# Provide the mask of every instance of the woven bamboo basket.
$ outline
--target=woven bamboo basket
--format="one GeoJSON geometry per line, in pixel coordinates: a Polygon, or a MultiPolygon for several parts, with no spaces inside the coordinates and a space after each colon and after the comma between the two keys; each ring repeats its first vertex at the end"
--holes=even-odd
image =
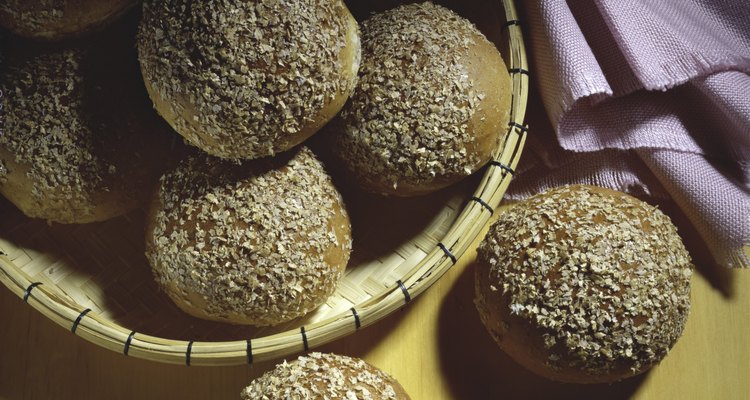
{"type": "Polygon", "coordinates": [[[467,250],[500,202],[510,182],[523,148],[526,132],[524,121],[528,92],[528,68],[519,20],[512,0],[503,0],[481,5],[493,10],[480,10],[484,16],[492,16],[491,25],[476,22],[501,51],[511,74],[513,92],[511,116],[505,138],[482,174],[454,187],[423,197],[404,199],[381,198],[342,188],[354,225],[354,255],[338,288],[328,301],[308,316],[271,328],[243,327],[199,320],[182,313],[157,287],[144,255],[143,233],[145,212],[141,211],[102,223],[79,225],[59,225],[26,218],[8,201],[0,198],[0,281],[23,301],[51,320],[85,340],[128,356],[170,363],[193,365],[232,365],[279,358],[320,346],[373,324],[400,309],[435,283],[467,250]]]}

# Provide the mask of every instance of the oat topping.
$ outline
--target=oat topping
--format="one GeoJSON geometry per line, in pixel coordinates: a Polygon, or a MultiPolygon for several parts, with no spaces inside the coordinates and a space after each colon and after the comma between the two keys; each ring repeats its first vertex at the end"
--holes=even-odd
{"type": "Polygon", "coordinates": [[[449,10],[428,2],[401,6],[369,18],[362,24],[362,62],[359,75],[359,82],[349,104],[343,109],[338,122],[337,152],[349,164],[349,168],[362,180],[374,179],[386,186],[397,187],[400,182],[419,184],[432,181],[437,176],[467,176],[480,161],[477,155],[467,150],[467,144],[473,140],[468,131],[468,123],[484,93],[475,92],[473,83],[461,59],[477,39],[486,40],[471,23],[449,10]]]}
{"type": "Polygon", "coordinates": [[[160,99],[171,107],[175,118],[173,125],[189,142],[216,156],[229,159],[250,158],[273,155],[286,137],[298,132],[326,105],[339,93],[348,93],[353,83],[341,80],[342,62],[340,55],[345,45],[348,22],[343,16],[347,12],[342,2],[329,0],[195,1],[186,0],[168,1],[146,0],[144,4],[144,14],[139,33],[139,55],[145,79],[150,83],[160,99]],[[188,111],[185,101],[193,108],[188,111]]]}
{"type": "Polygon", "coordinates": [[[502,215],[479,248],[479,257],[490,266],[489,278],[494,287],[508,297],[511,314],[521,317],[540,329],[549,355],[548,365],[554,368],[572,367],[590,374],[604,374],[619,366],[629,367],[635,372],[662,359],[682,333],[690,309],[690,279],[693,267],[689,256],[671,220],[656,208],[624,194],[604,194],[584,185],[559,188],[531,198],[502,215]]]}
{"type": "Polygon", "coordinates": [[[394,380],[385,373],[361,360],[343,356],[315,352],[288,363],[285,361],[252,382],[242,393],[242,400],[313,399],[382,400],[399,399],[393,384],[394,380]]]}
{"type": "Polygon", "coordinates": [[[66,49],[66,50],[35,55],[21,62],[10,62],[3,70],[0,80],[0,89],[4,95],[3,124],[3,133],[0,137],[0,151],[20,165],[28,166],[27,178],[33,182],[32,197],[39,202],[38,215],[59,215],[61,220],[75,220],[79,216],[90,216],[93,211],[93,197],[96,192],[109,189],[103,185],[115,171],[115,166],[100,156],[95,148],[95,135],[85,113],[85,98],[80,63],[86,53],[83,49],[66,49]]]}
{"type": "MultiPolygon", "coordinates": [[[[5,184],[7,181],[7,176],[10,172],[1,157],[0,159],[0,186],[5,184]]],[[[0,129],[0,136],[2,136],[2,132],[0,129]]],[[[0,114],[0,118],[2,118],[2,114],[0,114]]],[[[0,109],[1,112],[3,110],[1,109],[0,109]]]]}
{"type": "Polygon", "coordinates": [[[18,25],[31,30],[37,31],[45,29],[52,21],[57,21],[63,18],[63,11],[66,6],[66,0],[3,0],[0,4],[0,12],[8,15],[18,25]]]}
{"type": "Polygon", "coordinates": [[[174,133],[152,109],[139,72],[134,49],[134,30],[120,29],[102,33],[93,38],[68,44],[46,44],[17,38],[4,41],[0,46],[7,57],[0,67],[0,90],[2,94],[0,115],[0,159],[11,172],[6,178],[11,183],[1,186],[0,190],[28,216],[63,223],[79,223],[110,218],[128,211],[145,201],[173,152],[168,147],[174,133]]]}
{"type": "MultiPolygon", "coordinates": [[[[351,247],[350,226],[334,226],[335,210],[340,207],[345,216],[343,201],[320,163],[309,149],[302,148],[290,159],[285,155],[278,159],[234,163],[202,154],[193,156],[162,178],[158,201],[147,245],[147,256],[156,273],[157,280],[163,285],[174,285],[181,291],[199,296],[205,304],[203,314],[214,319],[240,318],[256,325],[271,325],[303,315],[319,305],[332,293],[347,261],[343,259],[343,265],[330,265],[325,254],[338,247],[348,258],[351,247]]],[[[184,297],[178,300],[190,302],[190,298],[184,297]]]]}

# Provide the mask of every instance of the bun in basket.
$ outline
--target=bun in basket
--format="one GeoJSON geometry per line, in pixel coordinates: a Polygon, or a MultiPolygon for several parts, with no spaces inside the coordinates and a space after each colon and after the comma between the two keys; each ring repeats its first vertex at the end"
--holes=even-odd
{"type": "Polygon", "coordinates": [[[21,36],[38,39],[49,40],[61,40],[66,38],[84,35],[103,27],[114,21],[138,2],[134,0],[3,0],[0,4],[0,26],[5,28],[21,36]]]}
{"type": "Polygon", "coordinates": [[[340,110],[354,88],[360,57],[358,25],[341,0],[251,1],[232,0],[223,2],[182,0],[174,1],[146,0],[140,30],[138,50],[146,85],[157,110],[189,143],[212,155],[227,159],[253,159],[272,155],[290,149],[316,132],[340,110]]]}
{"type": "Polygon", "coordinates": [[[335,152],[349,171],[365,189],[378,193],[404,196],[424,194],[448,186],[475,172],[489,161],[507,129],[511,97],[511,81],[506,67],[499,52],[472,23],[444,7],[426,3],[401,6],[373,16],[362,23],[362,64],[355,92],[331,128],[335,152]]]}
{"type": "Polygon", "coordinates": [[[185,160],[180,166],[163,177],[149,217],[147,232],[146,255],[162,288],[183,311],[200,318],[233,323],[263,326],[278,324],[302,316],[320,305],[332,294],[347,264],[351,249],[351,227],[342,199],[320,163],[309,149],[303,147],[290,154],[283,154],[276,158],[236,163],[200,154],[185,160]]]}
{"type": "Polygon", "coordinates": [[[0,89],[3,93],[0,120],[0,192],[28,216],[61,223],[86,223],[105,220],[125,213],[145,203],[167,164],[170,141],[174,136],[168,126],[154,113],[142,84],[133,48],[133,37],[118,31],[107,33],[96,40],[63,47],[31,43],[25,40],[17,40],[4,46],[5,61],[0,69],[0,89]]]}

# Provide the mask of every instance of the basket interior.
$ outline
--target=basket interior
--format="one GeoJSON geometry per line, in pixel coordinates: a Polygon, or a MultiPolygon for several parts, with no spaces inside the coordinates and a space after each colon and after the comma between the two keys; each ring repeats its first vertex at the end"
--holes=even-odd
{"type": "Polygon", "coordinates": [[[340,187],[352,219],[354,241],[351,261],[333,296],[311,314],[274,327],[239,326],[202,320],[185,314],[158,288],[144,254],[144,236],[145,214],[141,209],[126,216],[99,223],[76,225],[48,224],[44,221],[27,218],[4,198],[0,200],[0,250],[5,255],[5,259],[26,276],[30,282],[41,282],[46,292],[60,301],[75,304],[117,324],[148,335],[178,340],[221,341],[246,339],[269,335],[330,318],[384,291],[403,276],[430,251],[453,223],[471,188],[469,184],[465,183],[453,188],[418,198],[384,198],[366,193],[351,187],[340,187]]]}
{"type": "Polygon", "coordinates": [[[411,198],[393,198],[364,193],[335,173],[335,165],[327,162],[324,145],[318,149],[346,203],[352,222],[354,240],[352,257],[335,293],[325,304],[306,316],[277,326],[261,328],[206,321],[189,316],[180,310],[158,288],[144,254],[144,209],[106,222],[81,225],[59,225],[26,218],[7,200],[0,198],[0,281],[46,316],[88,340],[116,351],[164,362],[211,365],[236,364],[240,362],[276,358],[333,340],[382,319],[428,288],[465,252],[502,198],[520,156],[526,132],[523,122],[526,104],[528,77],[520,30],[511,0],[463,2],[440,1],[472,21],[496,44],[512,73],[513,89],[513,106],[507,135],[489,166],[461,183],[429,195],[411,198]],[[261,338],[252,344],[249,339],[261,338]]]}

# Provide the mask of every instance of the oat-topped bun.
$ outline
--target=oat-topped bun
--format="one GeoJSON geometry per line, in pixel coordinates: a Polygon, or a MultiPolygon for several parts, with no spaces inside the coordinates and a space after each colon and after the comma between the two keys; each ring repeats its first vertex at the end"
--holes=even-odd
{"type": "Polygon", "coordinates": [[[61,223],[85,223],[104,220],[123,214],[146,202],[160,175],[166,168],[167,153],[173,133],[153,110],[142,84],[133,47],[134,33],[129,37],[119,30],[101,36],[96,40],[61,48],[15,39],[12,44],[4,44],[5,63],[0,68],[0,89],[3,93],[0,111],[0,192],[28,216],[61,223]]]}
{"type": "Polygon", "coordinates": [[[201,154],[188,159],[177,168],[163,177],[149,220],[146,255],[155,272],[157,280],[179,307],[195,317],[239,324],[274,325],[303,315],[320,305],[332,294],[347,264],[351,249],[351,227],[343,202],[322,165],[308,149],[304,147],[272,160],[266,159],[238,164],[201,154]]]}
{"type": "Polygon", "coordinates": [[[59,40],[75,36],[79,36],[101,28],[115,20],[136,4],[137,0],[1,0],[0,5],[0,26],[22,36],[38,39],[51,40],[59,40]]]}
{"type": "Polygon", "coordinates": [[[332,354],[319,353],[315,352],[290,362],[285,361],[255,380],[242,391],[241,398],[245,400],[272,399],[300,399],[313,400],[336,399],[359,400],[406,400],[410,399],[400,384],[384,372],[359,359],[332,354]]]}
{"type": "Polygon", "coordinates": [[[499,217],[478,249],[478,263],[476,273],[476,304],[483,322],[500,347],[521,365],[550,379],[578,383],[612,382],[643,372],[662,359],[682,334],[690,308],[690,278],[694,267],[672,221],[656,208],[623,193],[589,186],[570,186],[558,188],[536,196],[516,205],[499,217]]]}
{"type": "Polygon", "coordinates": [[[332,126],[335,151],[363,187],[374,192],[406,196],[426,193],[449,185],[471,174],[488,162],[507,128],[511,96],[510,78],[499,52],[471,23],[446,8],[428,3],[401,6],[373,16],[362,24],[362,61],[358,85],[351,99],[332,126]]]}
{"type": "Polygon", "coordinates": [[[354,88],[360,55],[358,25],[341,0],[231,0],[222,2],[203,0],[179,0],[175,1],[145,0],[138,47],[142,70],[149,92],[157,110],[190,143],[213,155],[228,159],[252,159],[276,154],[297,145],[317,131],[339,111],[354,88]]]}

